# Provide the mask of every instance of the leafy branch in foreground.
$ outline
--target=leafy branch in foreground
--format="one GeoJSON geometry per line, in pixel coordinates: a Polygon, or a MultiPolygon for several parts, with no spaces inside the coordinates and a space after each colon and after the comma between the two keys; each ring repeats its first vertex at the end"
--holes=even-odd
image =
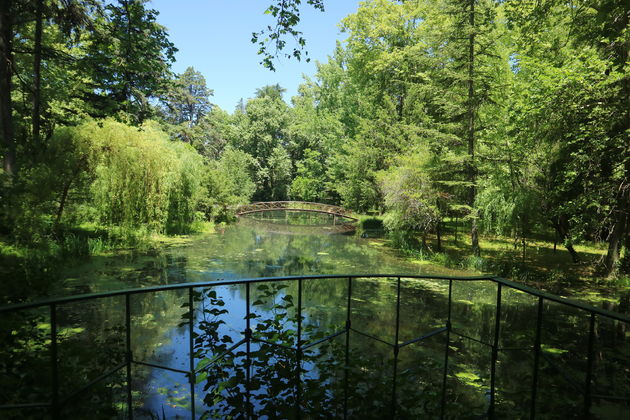
{"type": "MultiPolygon", "coordinates": [[[[391,348],[381,346],[353,334],[350,347],[346,348],[345,333],[315,345],[308,345],[343,330],[338,326],[320,327],[316,321],[302,315],[300,348],[298,352],[298,317],[295,299],[285,291],[287,285],[263,284],[253,294],[252,312],[249,316],[252,329],[239,338],[227,333],[229,327],[224,317],[228,312],[224,301],[213,289],[196,294],[199,310],[197,317],[198,332],[194,333],[194,349],[196,361],[196,384],[204,384],[201,398],[206,406],[202,418],[238,418],[247,414],[272,418],[296,418],[298,406],[301,414],[307,417],[329,416],[342,417],[346,408],[348,415],[363,418],[382,418],[383,413],[390,413],[394,365],[391,348]],[[250,333],[251,341],[248,349],[247,338],[250,333]],[[346,367],[346,350],[349,363],[346,367]]],[[[441,354],[436,350],[418,349],[403,356],[398,360],[396,413],[404,419],[439,413],[441,397],[441,354]],[[417,351],[424,352],[420,358],[417,351]]],[[[457,393],[459,402],[450,404],[449,412],[460,414],[480,401],[476,393],[467,392],[466,387],[448,385],[447,394],[457,393]]],[[[188,311],[182,316],[186,324],[190,316],[188,311]]]]}
{"type": "MultiPolygon", "coordinates": [[[[307,57],[309,52],[304,50],[306,44],[306,40],[303,36],[302,32],[296,29],[300,21],[300,10],[301,0],[277,0],[266,9],[264,13],[272,15],[275,20],[275,25],[269,25],[264,29],[258,32],[253,32],[251,42],[259,47],[258,54],[263,57],[260,64],[269,69],[275,71],[274,59],[281,55],[287,58],[295,57],[298,61],[302,59],[302,52],[307,57]],[[290,53],[283,52],[286,46],[285,36],[293,37],[296,44],[290,53]]],[[[308,0],[305,2],[317,10],[324,12],[324,0],[308,0]]],[[[310,58],[306,57],[306,62],[310,62],[310,58]]]]}

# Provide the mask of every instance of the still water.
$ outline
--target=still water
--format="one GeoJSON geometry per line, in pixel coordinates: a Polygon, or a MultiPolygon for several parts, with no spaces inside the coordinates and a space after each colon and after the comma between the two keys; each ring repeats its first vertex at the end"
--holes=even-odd
{"type": "Polygon", "coordinates": [[[382,241],[369,236],[380,236],[371,232],[359,234],[342,226],[332,224],[332,218],[310,213],[303,219],[296,213],[273,212],[259,217],[242,217],[239,223],[217,227],[215,233],[203,235],[179,245],[172,246],[156,254],[92,258],[88,264],[66,271],[63,293],[92,292],[165,284],[260,277],[317,274],[351,274],[374,273],[466,275],[465,271],[449,269],[438,265],[409,263],[396,256],[394,252],[384,247],[382,241]]]}
{"type": "MultiPolygon", "coordinates": [[[[102,257],[66,272],[65,293],[81,293],[164,284],[261,277],[320,274],[406,274],[465,275],[470,273],[427,264],[414,264],[402,260],[369,233],[357,234],[328,217],[279,212],[240,219],[240,223],[218,228],[215,232],[150,255],[102,257]]],[[[447,388],[450,416],[458,418],[483,416],[489,404],[490,354],[487,344],[492,342],[495,322],[497,286],[489,282],[465,282],[453,285],[453,328],[465,336],[450,337],[447,388]]],[[[393,353],[387,344],[395,341],[396,309],[396,279],[359,279],[353,283],[351,314],[355,328],[382,341],[355,334],[351,336],[355,370],[349,404],[356,416],[381,418],[389,409],[393,353]]],[[[565,418],[579,415],[583,394],[586,339],[588,316],[552,303],[546,304],[542,340],[545,357],[540,368],[538,412],[545,418],[565,418]]],[[[533,361],[531,354],[535,331],[536,297],[504,289],[499,361],[497,365],[497,406],[507,418],[529,417],[533,361]]],[[[186,311],[187,293],[177,291],[134,296],[132,303],[133,359],[184,371],[189,370],[189,338],[187,326],[179,326],[186,311]]],[[[397,367],[399,387],[398,403],[408,416],[438,416],[445,351],[445,334],[440,334],[402,349],[397,367]]],[[[190,390],[185,374],[142,366],[134,369],[134,409],[139,418],[190,418],[190,390]]],[[[402,280],[399,342],[409,341],[435,330],[446,323],[449,282],[402,280]]],[[[334,331],[343,327],[346,315],[347,280],[305,281],[303,292],[305,339],[319,330],[334,331]]],[[[621,395],[628,390],[628,358],[627,332],[617,332],[619,325],[600,323],[598,332],[602,338],[599,349],[601,362],[595,366],[603,379],[595,382],[598,393],[605,394],[622,383],[621,395]],[[615,366],[622,366],[621,371],[610,373],[615,366]]],[[[222,286],[214,289],[228,312],[221,315],[220,335],[236,343],[245,329],[245,286],[222,286]]],[[[121,324],[121,299],[112,299],[88,310],[92,315],[73,318],[69,309],[65,320],[67,327],[112,329],[121,324]]],[[[320,394],[315,388],[304,399],[328,393],[324,400],[331,405],[314,415],[341,416],[332,390],[339,386],[336,374],[325,375],[335,363],[318,365],[315,359],[306,362],[312,384],[326,387],[320,394]]],[[[230,389],[211,395],[204,381],[196,384],[196,412],[200,415],[230,389]]],[[[273,304],[288,296],[297,297],[296,283],[286,283],[287,287],[257,307],[261,319],[274,315],[273,304]]],[[[603,400],[594,402],[594,411],[602,418],[618,418],[628,406],[603,400]]],[[[262,362],[258,376],[264,376],[264,364],[280,367],[283,359],[279,356],[262,362]]],[[[198,325],[206,316],[197,309],[195,334],[203,334],[198,325]]],[[[251,301],[261,298],[262,290],[254,289],[251,301]]],[[[295,312],[295,307],[285,309],[288,318],[295,312]]],[[[229,375],[237,375],[238,369],[231,366],[229,375]]],[[[288,319],[284,325],[289,329],[295,326],[288,319]]],[[[335,355],[334,343],[326,352],[335,355]]],[[[260,402],[253,410],[265,406],[260,402]]],[[[196,303],[201,308],[207,301],[196,303]]]]}

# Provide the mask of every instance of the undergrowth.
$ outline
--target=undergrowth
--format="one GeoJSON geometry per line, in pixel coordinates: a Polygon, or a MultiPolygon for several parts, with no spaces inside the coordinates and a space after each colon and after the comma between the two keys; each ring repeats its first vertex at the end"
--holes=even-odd
{"type": "MultiPolygon", "coordinates": [[[[143,228],[131,229],[117,226],[107,227],[91,224],[84,224],[77,227],[63,227],[51,234],[38,236],[37,240],[30,243],[17,242],[0,236],[0,278],[4,279],[2,292],[0,292],[0,304],[18,302],[36,296],[46,296],[52,286],[59,278],[62,269],[78,261],[87,259],[94,256],[107,254],[126,249],[139,253],[146,253],[170,244],[173,237],[155,233],[143,228]]],[[[214,225],[210,222],[198,222],[191,225],[190,233],[205,233],[213,231],[214,225]]]]}
{"type": "Polygon", "coordinates": [[[554,245],[553,240],[545,239],[545,235],[538,234],[536,239],[527,239],[524,252],[521,242],[516,243],[512,238],[493,236],[484,236],[480,238],[481,256],[470,255],[469,238],[460,231],[458,235],[451,229],[444,229],[441,242],[441,249],[438,251],[436,235],[428,235],[424,244],[418,234],[388,232],[389,245],[411,260],[426,262],[453,269],[459,269],[481,273],[489,273],[555,293],[564,293],[571,291],[576,293],[597,291],[606,294],[615,289],[627,289],[630,285],[630,275],[623,273],[624,269],[620,268],[620,274],[604,279],[597,271],[597,264],[605,253],[605,249],[600,244],[583,243],[575,246],[582,259],[581,263],[573,263],[567,251],[559,244],[554,245]]]}

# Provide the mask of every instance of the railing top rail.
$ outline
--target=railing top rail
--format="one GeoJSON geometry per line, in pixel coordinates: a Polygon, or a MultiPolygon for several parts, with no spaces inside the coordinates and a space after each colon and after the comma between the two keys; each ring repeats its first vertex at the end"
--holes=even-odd
{"type": "Polygon", "coordinates": [[[321,203],[317,202],[303,201],[280,200],[279,200],[275,201],[271,201],[255,202],[250,203],[250,205],[257,205],[271,203],[290,203],[307,204],[325,206],[335,207],[342,208],[342,207],[337,205],[331,204],[321,203]]]}
{"type": "Polygon", "coordinates": [[[304,201],[267,201],[265,202],[255,202],[247,204],[243,204],[235,207],[237,215],[241,215],[259,212],[282,210],[289,211],[316,212],[330,214],[357,221],[358,219],[352,216],[351,217],[352,212],[337,205],[304,201]]]}
{"type": "Polygon", "coordinates": [[[296,208],[276,207],[269,207],[267,208],[240,209],[237,215],[241,215],[271,211],[278,211],[305,212],[321,213],[325,214],[334,215],[355,221],[359,220],[343,212],[339,212],[334,209],[315,209],[296,208]]]}
{"type": "Polygon", "coordinates": [[[237,206],[237,209],[246,208],[266,207],[274,205],[302,205],[315,206],[321,208],[333,209],[337,209],[339,213],[346,213],[350,214],[352,212],[340,206],[332,204],[304,201],[266,201],[264,202],[253,202],[248,204],[244,204],[237,206]]]}
{"type": "Polygon", "coordinates": [[[201,282],[182,283],[121,290],[86,294],[44,299],[39,301],[0,306],[0,314],[5,313],[53,305],[57,305],[96,299],[147,293],[194,288],[213,287],[270,282],[325,279],[370,278],[392,278],[465,281],[491,281],[526,293],[533,296],[540,297],[547,300],[623,322],[630,323],[630,317],[625,315],[594,307],[587,304],[548,293],[499,277],[487,275],[473,276],[459,276],[396,274],[332,274],[330,275],[316,275],[294,276],[249,278],[234,280],[216,280],[201,282]]]}

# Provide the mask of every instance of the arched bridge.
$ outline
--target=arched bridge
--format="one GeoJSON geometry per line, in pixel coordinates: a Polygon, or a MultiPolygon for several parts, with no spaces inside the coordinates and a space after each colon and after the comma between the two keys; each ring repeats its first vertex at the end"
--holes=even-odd
{"type": "Polygon", "coordinates": [[[312,212],[327,214],[352,220],[357,221],[358,219],[352,216],[352,212],[343,208],[338,206],[313,202],[295,201],[274,201],[272,202],[256,202],[237,207],[236,212],[237,216],[254,213],[270,211],[279,211],[312,212]]]}

